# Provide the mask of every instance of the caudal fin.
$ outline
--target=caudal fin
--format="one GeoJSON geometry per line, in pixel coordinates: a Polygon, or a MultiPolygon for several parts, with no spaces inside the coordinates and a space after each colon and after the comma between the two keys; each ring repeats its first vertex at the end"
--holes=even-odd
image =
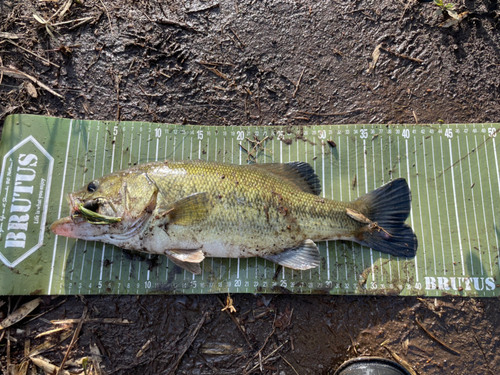
{"type": "Polygon", "coordinates": [[[398,178],[363,196],[352,202],[352,208],[350,216],[357,220],[366,224],[359,231],[356,241],[362,245],[389,254],[400,257],[412,257],[416,255],[418,244],[417,238],[411,227],[404,223],[411,210],[411,193],[408,185],[405,179],[398,178]],[[356,214],[361,214],[357,217],[356,218],[356,214]]]}

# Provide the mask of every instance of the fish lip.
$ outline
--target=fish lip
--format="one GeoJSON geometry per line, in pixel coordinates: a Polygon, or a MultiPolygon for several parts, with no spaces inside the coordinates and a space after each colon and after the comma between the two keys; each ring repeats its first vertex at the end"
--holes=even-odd
{"type": "Polygon", "coordinates": [[[83,203],[82,200],[71,193],[67,195],[67,199],[70,209],[70,216],[73,216],[78,210],[78,206],[83,203]]]}

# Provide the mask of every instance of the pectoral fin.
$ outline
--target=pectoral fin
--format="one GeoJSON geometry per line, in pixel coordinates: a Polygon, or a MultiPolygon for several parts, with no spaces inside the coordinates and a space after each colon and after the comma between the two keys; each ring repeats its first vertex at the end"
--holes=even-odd
{"type": "Polygon", "coordinates": [[[297,246],[292,248],[286,249],[281,253],[273,255],[264,256],[262,257],[286,267],[299,270],[305,270],[314,268],[320,265],[321,257],[318,249],[315,243],[312,240],[308,239],[302,242],[297,246]]]}
{"type": "Polygon", "coordinates": [[[187,226],[195,224],[205,219],[209,212],[209,200],[208,193],[203,192],[190,195],[166,206],[161,206],[158,210],[158,214],[166,218],[166,223],[184,226],[187,226]]]}
{"type": "Polygon", "coordinates": [[[201,274],[201,268],[199,263],[184,262],[174,258],[169,255],[166,256],[176,265],[192,273],[197,275],[201,274]]]}

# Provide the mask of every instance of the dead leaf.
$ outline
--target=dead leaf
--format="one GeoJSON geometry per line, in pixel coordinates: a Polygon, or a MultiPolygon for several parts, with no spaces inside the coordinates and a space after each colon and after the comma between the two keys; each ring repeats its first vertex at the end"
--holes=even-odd
{"type": "Polygon", "coordinates": [[[19,39],[19,36],[15,34],[6,32],[0,32],[0,36],[1,38],[12,39],[19,39]]]}
{"type": "Polygon", "coordinates": [[[33,84],[29,82],[27,82],[26,81],[25,86],[29,95],[34,98],[37,98],[38,95],[36,90],[33,84]]]}
{"type": "Polygon", "coordinates": [[[458,15],[457,18],[451,18],[449,19],[445,22],[439,25],[440,27],[447,28],[451,27],[457,24],[463,20],[469,13],[470,12],[466,11],[458,15]]]}
{"type": "Polygon", "coordinates": [[[61,343],[65,340],[71,336],[72,336],[73,332],[69,331],[62,333],[58,341],[50,341],[48,340],[36,347],[31,351],[29,355],[32,356],[37,355],[52,348],[57,345],[61,343]]]}
{"type": "Polygon", "coordinates": [[[210,343],[204,344],[200,347],[200,353],[208,355],[224,355],[239,354],[243,352],[243,348],[231,345],[232,344],[216,343],[210,343]]]}
{"type": "Polygon", "coordinates": [[[37,298],[26,303],[12,313],[4,320],[0,324],[0,330],[4,329],[22,320],[31,312],[37,307],[39,306],[41,299],[37,298]]]}
{"type": "Polygon", "coordinates": [[[367,73],[371,73],[374,70],[377,63],[378,59],[380,55],[380,50],[382,46],[382,44],[378,44],[380,45],[377,45],[372,54],[372,61],[369,66],[367,70],[367,73]]]}
{"type": "Polygon", "coordinates": [[[40,337],[48,335],[61,331],[66,330],[66,328],[57,328],[52,330],[46,331],[35,336],[35,340],[36,339],[40,337]]]}
{"type": "Polygon", "coordinates": [[[46,373],[51,374],[55,374],[57,373],[66,375],[70,375],[70,373],[69,372],[64,370],[60,371],[59,372],[59,367],[56,366],[50,363],[44,359],[36,357],[30,357],[31,361],[38,367],[45,371],[46,373]]]}
{"type": "Polygon", "coordinates": [[[29,367],[29,361],[27,360],[23,360],[20,364],[10,366],[14,366],[13,371],[12,373],[16,375],[26,375],[29,367]]]}
{"type": "MultiPolygon", "coordinates": [[[[122,325],[133,324],[133,321],[129,321],[128,319],[114,318],[91,318],[84,321],[89,322],[93,322],[107,324],[115,324],[122,325]]],[[[49,321],[54,325],[67,324],[75,324],[79,323],[81,319],[77,318],[75,319],[53,320],[49,321]]]]}

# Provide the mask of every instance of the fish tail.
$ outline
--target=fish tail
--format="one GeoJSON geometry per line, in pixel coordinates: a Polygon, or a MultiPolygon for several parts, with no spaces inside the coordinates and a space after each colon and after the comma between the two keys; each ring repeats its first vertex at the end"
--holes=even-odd
{"type": "Polygon", "coordinates": [[[352,202],[351,215],[348,208],[348,215],[365,224],[357,233],[355,241],[363,245],[378,251],[400,257],[414,257],[416,254],[418,243],[417,237],[411,227],[405,223],[411,208],[411,193],[408,184],[404,178],[398,178],[363,196],[352,202]],[[360,213],[360,215],[356,217],[356,213],[360,213]]]}

